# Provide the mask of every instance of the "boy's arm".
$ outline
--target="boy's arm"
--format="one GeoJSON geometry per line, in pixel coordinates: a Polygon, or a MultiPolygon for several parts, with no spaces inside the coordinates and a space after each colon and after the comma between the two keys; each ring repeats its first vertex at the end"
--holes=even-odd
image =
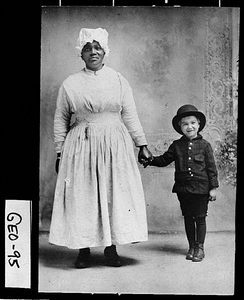
{"type": "Polygon", "coordinates": [[[174,144],[175,143],[171,144],[167,151],[162,155],[158,156],[153,156],[152,160],[148,160],[150,161],[146,164],[149,165],[154,166],[163,167],[168,165],[175,160],[174,149],[174,144]]]}
{"type": "Polygon", "coordinates": [[[218,175],[216,166],[215,162],[212,148],[210,144],[209,143],[206,149],[206,167],[209,179],[210,189],[211,190],[215,189],[218,187],[219,187],[218,179],[218,175]]]}

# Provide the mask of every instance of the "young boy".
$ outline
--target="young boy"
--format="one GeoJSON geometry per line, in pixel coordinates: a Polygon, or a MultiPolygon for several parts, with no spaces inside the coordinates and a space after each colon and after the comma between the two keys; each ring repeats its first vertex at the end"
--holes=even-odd
{"type": "Polygon", "coordinates": [[[179,108],[176,115],[172,121],[172,125],[177,132],[183,135],[180,139],[174,141],[166,152],[162,155],[154,157],[143,163],[146,168],[148,165],[162,167],[166,166],[175,160],[175,183],[172,192],[177,194],[184,219],[186,235],[189,243],[189,250],[185,258],[194,262],[201,262],[205,256],[203,247],[206,233],[206,218],[209,200],[212,201],[216,200],[216,189],[218,186],[217,171],[210,143],[203,139],[199,132],[204,128],[206,121],[205,115],[192,105],[186,104],[179,108]]]}

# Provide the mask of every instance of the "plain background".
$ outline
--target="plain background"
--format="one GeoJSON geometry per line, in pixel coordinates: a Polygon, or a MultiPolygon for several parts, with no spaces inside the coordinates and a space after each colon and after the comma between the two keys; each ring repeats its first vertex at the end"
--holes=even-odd
{"type": "MultiPolygon", "coordinates": [[[[172,141],[180,137],[172,128],[171,121],[177,110],[182,104],[191,103],[206,114],[208,122],[202,134],[215,148],[215,143],[223,134],[225,129],[233,127],[237,116],[237,99],[231,97],[232,87],[228,82],[236,76],[239,41],[238,31],[239,25],[239,8],[210,8],[130,7],[43,7],[42,11],[41,26],[41,91],[40,114],[40,217],[48,231],[51,215],[56,178],[55,167],[56,156],[53,145],[53,120],[58,90],[63,80],[71,74],[78,72],[84,65],[75,47],[79,32],[82,27],[93,28],[101,27],[106,28],[109,34],[109,46],[111,50],[109,56],[105,61],[106,65],[120,72],[131,84],[140,119],[149,143],[149,148],[155,156],[164,152],[172,141]]],[[[181,212],[176,195],[171,193],[174,180],[174,165],[164,168],[149,167],[145,170],[140,166],[146,199],[149,231],[158,232],[183,230],[181,212]]],[[[235,190],[221,181],[217,201],[209,204],[208,230],[233,230],[235,226],[235,190]]]]}

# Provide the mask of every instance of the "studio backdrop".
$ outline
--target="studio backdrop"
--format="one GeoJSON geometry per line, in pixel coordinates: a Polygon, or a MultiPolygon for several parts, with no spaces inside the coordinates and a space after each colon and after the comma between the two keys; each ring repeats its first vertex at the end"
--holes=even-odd
{"type": "MultiPolygon", "coordinates": [[[[203,137],[210,141],[215,151],[219,143],[225,139],[226,131],[236,132],[237,128],[239,25],[239,8],[200,8],[148,7],[43,7],[41,25],[41,77],[40,160],[40,229],[49,230],[56,179],[55,167],[56,155],[53,142],[53,121],[58,90],[64,79],[80,70],[84,65],[75,47],[79,32],[82,27],[91,28],[103,27],[109,32],[110,55],[105,59],[106,65],[121,73],[129,82],[132,88],[140,120],[147,138],[151,152],[155,155],[162,154],[173,140],[181,137],[174,130],[170,122],[180,106],[190,103],[206,114],[207,124],[202,133],[203,137]]],[[[149,231],[154,232],[183,231],[181,211],[176,195],[171,192],[174,181],[174,164],[165,168],[149,167],[145,169],[139,165],[143,183],[146,201],[149,231]]],[[[209,204],[208,231],[227,230],[234,230],[235,222],[235,185],[226,181],[226,174],[221,177],[217,201],[209,204]]],[[[135,156],[138,151],[135,147],[135,156]]]]}

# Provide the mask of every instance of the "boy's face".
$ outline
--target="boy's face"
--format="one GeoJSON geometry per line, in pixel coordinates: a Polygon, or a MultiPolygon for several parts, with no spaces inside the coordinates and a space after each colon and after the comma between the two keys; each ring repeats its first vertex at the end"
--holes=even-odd
{"type": "Polygon", "coordinates": [[[182,118],[180,121],[180,126],[181,130],[185,136],[191,140],[192,139],[196,138],[197,136],[200,125],[200,121],[194,116],[189,116],[182,118]]]}

